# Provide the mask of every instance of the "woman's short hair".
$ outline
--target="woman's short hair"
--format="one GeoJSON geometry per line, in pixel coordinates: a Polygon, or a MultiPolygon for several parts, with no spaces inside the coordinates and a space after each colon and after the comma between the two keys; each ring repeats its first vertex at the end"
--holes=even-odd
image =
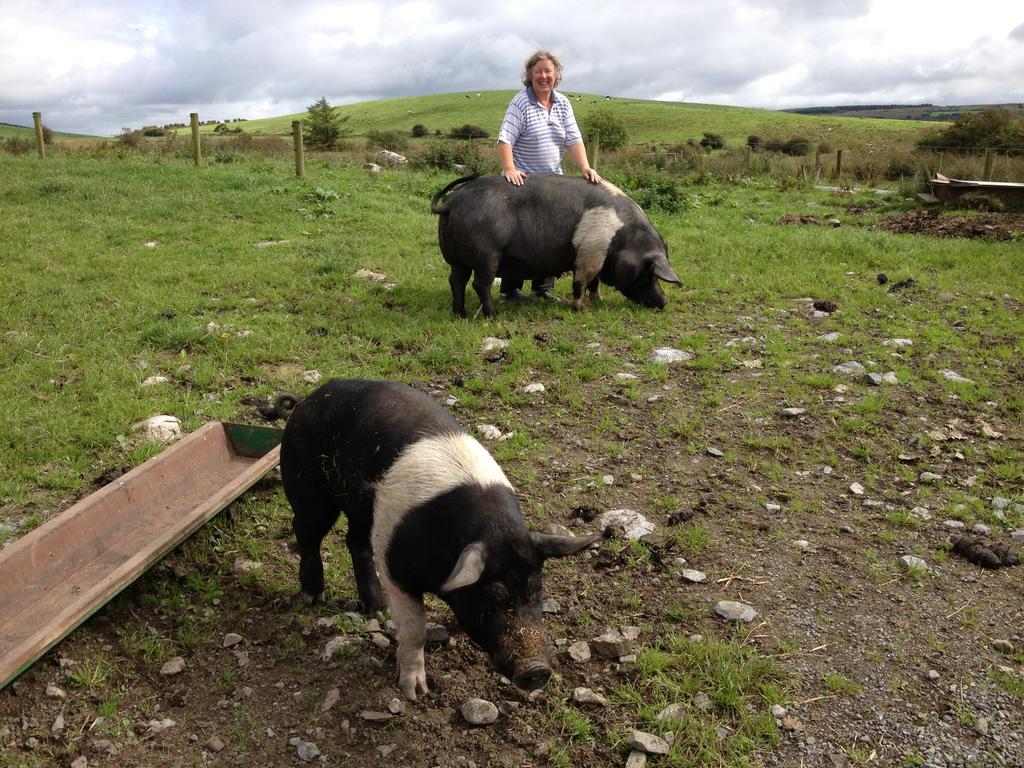
{"type": "Polygon", "coordinates": [[[523,76],[523,82],[524,86],[530,86],[532,81],[531,77],[533,67],[539,62],[543,60],[549,60],[555,68],[555,87],[559,84],[562,78],[563,70],[562,64],[556,54],[546,49],[539,49],[532,54],[527,60],[523,76]]]}

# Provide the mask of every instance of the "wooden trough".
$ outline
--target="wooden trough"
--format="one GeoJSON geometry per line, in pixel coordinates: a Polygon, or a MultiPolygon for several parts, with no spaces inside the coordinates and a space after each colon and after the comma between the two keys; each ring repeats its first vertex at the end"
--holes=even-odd
{"type": "Polygon", "coordinates": [[[207,424],[0,551],[0,690],[118,593],[271,470],[278,462],[282,429],[216,422],[207,424]]]}
{"type": "Polygon", "coordinates": [[[954,202],[967,193],[979,193],[1002,199],[1013,204],[1024,204],[1024,183],[969,180],[961,180],[948,177],[940,173],[936,173],[934,178],[929,181],[930,186],[935,197],[944,202],[954,202]]]}

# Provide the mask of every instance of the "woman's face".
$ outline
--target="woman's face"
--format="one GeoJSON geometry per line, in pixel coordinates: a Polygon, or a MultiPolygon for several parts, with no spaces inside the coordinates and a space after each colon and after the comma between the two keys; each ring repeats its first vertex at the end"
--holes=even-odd
{"type": "Polygon", "coordinates": [[[547,59],[541,59],[531,68],[531,84],[534,92],[544,95],[548,95],[555,86],[557,78],[557,71],[551,61],[547,59]]]}

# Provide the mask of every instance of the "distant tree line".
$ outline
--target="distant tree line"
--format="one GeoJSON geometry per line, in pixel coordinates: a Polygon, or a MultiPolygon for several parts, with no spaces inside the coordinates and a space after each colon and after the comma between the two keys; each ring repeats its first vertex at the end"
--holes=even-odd
{"type": "Polygon", "coordinates": [[[955,120],[953,124],[944,129],[933,131],[916,143],[918,148],[936,151],[945,150],[980,151],[990,149],[1010,155],[1024,155],[1024,117],[1018,117],[1008,109],[992,107],[978,113],[965,115],[955,120]]]}

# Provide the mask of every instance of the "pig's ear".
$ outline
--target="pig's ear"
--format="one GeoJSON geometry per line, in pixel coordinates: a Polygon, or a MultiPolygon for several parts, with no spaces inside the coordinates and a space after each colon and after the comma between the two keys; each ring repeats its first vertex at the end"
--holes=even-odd
{"type": "Polygon", "coordinates": [[[600,538],[600,534],[576,537],[570,536],[560,536],[531,531],[530,535],[531,539],[544,558],[568,556],[579,552],[589,547],[600,538]]]}
{"type": "Polygon", "coordinates": [[[655,276],[666,282],[678,284],[681,284],[681,281],[663,254],[658,254],[655,258],[653,267],[655,276]]]}
{"type": "Polygon", "coordinates": [[[483,542],[476,542],[467,546],[461,554],[450,575],[440,588],[441,592],[448,592],[474,584],[480,579],[486,564],[486,551],[483,542]]]}

